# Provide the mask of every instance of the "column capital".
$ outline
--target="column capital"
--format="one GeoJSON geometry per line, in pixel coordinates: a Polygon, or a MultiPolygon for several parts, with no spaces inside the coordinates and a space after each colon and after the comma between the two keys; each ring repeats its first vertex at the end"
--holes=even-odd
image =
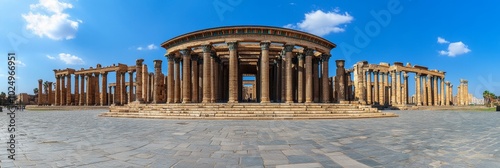
{"type": "Polygon", "coordinates": [[[327,54],[323,54],[322,53],[321,58],[323,61],[327,61],[328,62],[331,56],[332,55],[327,54]]]}
{"type": "Polygon", "coordinates": [[[296,45],[290,44],[286,44],[282,47],[284,47],[284,51],[287,52],[292,52],[295,46],[296,45]]]}
{"type": "Polygon", "coordinates": [[[208,45],[202,45],[201,47],[204,53],[208,53],[211,52],[213,46],[210,44],[206,44],[208,45]]]}
{"type": "Polygon", "coordinates": [[[137,67],[138,66],[142,66],[142,65],[144,61],[144,59],[137,59],[136,62],[137,67]]]}
{"type": "Polygon", "coordinates": [[[304,60],[305,59],[305,55],[302,53],[298,53],[297,55],[297,59],[300,60],[304,60]]]}
{"type": "Polygon", "coordinates": [[[103,76],[105,76],[109,73],[105,71],[103,72],[101,72],[102,77],[103,76]]]}
{"type": "Polygon", "coordinates": [[[309,48],[304,48],[303,53],[307,56],[313,56],[314,54],[314,50],[309,48]]]}
{"type": "MultiPolygon", "coordinates": [[[[182,49],[179,51],[182,56],[190,56],[191,54],[191,49],[182,49]]],[[[205,49],[203,49],[204,51],[205,53],[205,49]]]]}
{"type": "Polygon", "coordinates": [[[428,78],[432,78],[433,76],[430,74],[427,75],[428,78]]]}
{"type": "Polygon", "coordinates": [[[154,63],[154,68],[161,68],[162,60],[155,60],[153,61],[154,63]]]}
{"type": "Polygon", "coordinates": [[[167,57],[168,61],[174,61],[175,57],[176,57],[174,53],[170,53],[172,54],[164,55],[167,57]]]}
{"type": "Polygon", "coordinates": [[[237,50],[238,44],[237,42],[228,42],[226,43],[230,51],[237,50]]]}
{"type": "Polygon", "coordinates": [[[270,44],[270,42],[261,42],[260,45],[262,50],[269,50],[270,44]]]}
{"type": "Polygon", "coordinates": [[[177,58],[177,57],[173,59],[175,63],[180,63],[181,59],[182,58],[177,58]]]}
{"type": "Polygon", "coordinates": [[[198,61],[199,57],[199,55],[195,53],[193,54],[191,54],[191,60],[194,61],[198,61]]]}
{"type": "Polygon", "coordinates": [[[403,71],[403,77],[405,78],[409,77],[408,76],[407,72],[403,71]]]}

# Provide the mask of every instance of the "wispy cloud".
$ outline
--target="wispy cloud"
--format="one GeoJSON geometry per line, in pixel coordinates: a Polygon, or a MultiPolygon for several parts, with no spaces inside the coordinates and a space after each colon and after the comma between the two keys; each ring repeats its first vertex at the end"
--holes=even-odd
{"type": "Polygon", "coordinates": [[[31,31],[32,33],[41,37],[45,36],[51,39],[56,40],[66,39],[66,40],[74,38],[79,26],[79,24],[83,22],[82,20],[73,20],[69,19],[70,15],[64,12],[65,9],[69,9],[73,8],[73,5],[69,3],[61,2],[57,0],[39,0],[38,4],[30,4],[30,10],[28,14],[22,14],[23,19],[27,22],[26,29],[31,31]]]}
{"type": "Polygon", "coordinates": [[[52,60],[57,59],[55,57],[48,55],[46,55],[47,58],[52,60]]]}
{"type": "Polygon", "coordinates": [[[437,37],[437,42],[440,44],[445,44],[450,42],[444,39],[445,38],[437,37]]]}
{"type": "Polygon", "coordinates": [[[138,47],[135,49],[141,51],[144,50],[154,50],[159,48],[157,46],[153,44],[149,44],[149,45],[143,47],[143,46],[138,47]]]}
{"type": "Polygon", "coordinates": [[[342,14],[338,9],[334,9],[336,10],[324,12],[321,10],[312,11],[304,14],[306,18],[302,21],[294,24],[288,24],[284,26],[286,28],[297,29],[311,33],[316,35],[321,36],[327,35],[331,33],[335,33],[344,32],[346,24],[350,23],[354,18],[346,12],[342,14]]]}
{"type": "Polygon", "coordinates": [[[60,53],[59,55],[59,59],[66,63],[66,64],[71,65],[84,64],[84,63],[83,59],[77,56],[65,53],[60,53]]]}

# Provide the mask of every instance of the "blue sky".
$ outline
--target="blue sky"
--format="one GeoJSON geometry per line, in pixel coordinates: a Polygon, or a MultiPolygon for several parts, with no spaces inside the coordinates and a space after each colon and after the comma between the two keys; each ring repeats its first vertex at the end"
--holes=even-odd
{"type": "MultiPolygon", "coordinates": [[[[314,1],[300,0],[267,1],[253,0],[179,0],[164,1],[145,0],[141,1],[123,0],[89,1],[67,0],[0,0],[0,53],[6,54],[4,59],[0,59],[0,91],[7,91],[6,71],[7,52],[17,52],[18,66],[17,92],[31,92],[37,85],[37,80],[41,79],[54,81],[53,69],[72,68],[76,69],[94,67],[99,63],[105,66],[118,63],[133,65],[136,59],[141,58],[150,66],[155,59],[167,60],[163,57],[165,50],[159,44],[178,35],[206,28],[235,25],[262,25],[293,28],[319,35],[339,45],[331,53],[330,64],[333,68],[335,59],[344,59],[349,67],[358,61],[366,60],[371,63],[388,62],[408,62],[447,72],[446,79],[452,82],[456,88],[461,78],[469,79],[469,92],[480,98],[485,88],[500,95],[500,73],[497,73],[500,60],[500,26],[499,20],[500,2],[491,0],[481,2],[442,0],[438,1],[396,0],[365,1],[357,0],[318,0],[314,1]],[[380,22],[377,15],[384,13],[390,15],[390,19],[384,16],[380,22]],[[359,39],[363,34],[367,37],[364,41],[359,39]]],[[[335,69],[330,67],[330,75],[334,75],[335,69]]],[[[411,79],[410,88],[415,84],[411,79]]],[[[164,63],[163,72],[167,69],[164,63]]],[[[409,90],[413,95],[414,89],[409,90]]]]}

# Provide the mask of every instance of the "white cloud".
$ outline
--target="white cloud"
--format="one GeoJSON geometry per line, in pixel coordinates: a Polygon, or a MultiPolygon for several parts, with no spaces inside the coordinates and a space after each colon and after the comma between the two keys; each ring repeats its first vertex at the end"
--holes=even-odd
{"type": "Polygon", "coordinates": [[[154,50],[159,48],[157,46],[153,44],[150,44],[144,47],[140,46],[142,47],[137,47],[136,49],[140,51],[145,50],[154,50]]]}
{"type": "Polygon", "coordinates": [[[471,51],[468,47],[467,45],[466,45],[461,41],[458,42],[454,42],[449,44],[447,52],[443,50],[439,51],[439,54],[444,55],[451,56],[449,57],[454,57],[460,55],[465,54],[471,51]]]}
{"type": "Polygon", "coordinates": [[[55,57],[48,55],[46,55],[47,58],[53,60],[55,59],[55,57]]]}
{"type": "Polygon", "coordinates": [[[59,55],[59,59],[66,63],[67,64],[73,65],[78,64],[84,64],[84,61],[80,58],[74,55],[69,54],[65,53],[60,53],[59,55]]]}
{"type": "Polygon", "coordinates": [[[445,44],[450,42],[441,37],[437,37],[437,42],[440,44],[445,44]]]}
{"type": "Polygon", "coordinates": [[[17,60],[13,62],[15,63],[15,64],[20,67],[26,67],[26,64],[19,60],[17,60]]]}
{"type": "Polygon", "coordinates": [[[321,36],[323,36],[332,33],[337,33],[345,31],[345,26],[353,20],[353,17],[346,12],[343,14],[339,13],[338,9],[333,10],[335,11],[324,12],[321,10],[313,11],[305,14],[305,19],[299,23],[293,24],[288,24],[284,26],[286,28],[297,29],[321,36]]]}
{"type": "Polygon", "coordinates": [[[73,39],[78,29],[79,24],[84,21],[78,20],[73,20],[69,19],[70,15],[64,12],[65,9],[69,9],[73,8],[72,4],[68,3],[60,2],[57,0],[39,0],[39,4],[30,4],[30,12],[27,14],[22,14],[22,16],[27,23],[26,29],[39,36],[40,37],[47,37],[54,40],[69,39],[73,39]],[[37,13],[38,8],[42,13],[37,13]]]}

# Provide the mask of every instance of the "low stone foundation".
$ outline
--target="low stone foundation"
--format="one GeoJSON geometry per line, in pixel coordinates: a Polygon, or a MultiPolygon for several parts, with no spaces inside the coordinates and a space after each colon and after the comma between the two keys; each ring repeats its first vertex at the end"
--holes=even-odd
{"type": "Polygon", "coordinates": [[[99,116],[108,117],[148,118],[157,119],[202,119],[225,120],[291,120],[314,119],[343,119],[366,118],[397,117],[397,115],[392,113],[384,113],[370,106],[347,104],[327,104],[315,103],[311,104],[297,103],[290,104],[280,103],[271,103],[267,104],[253,103],[240,103],[236,104],[218,103],[203,104],[201,103],[196,103],[192,104],[131,104],[123,106],[110,106],[110,111],[102,114],[99,116]]]}

